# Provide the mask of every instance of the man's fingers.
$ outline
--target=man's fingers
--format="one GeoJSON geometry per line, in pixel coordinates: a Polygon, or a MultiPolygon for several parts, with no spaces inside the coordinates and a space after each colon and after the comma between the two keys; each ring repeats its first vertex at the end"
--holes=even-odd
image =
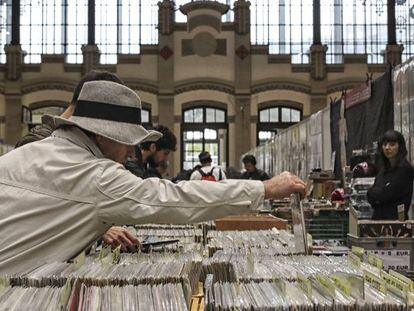
{"type": "Polygon", "coordinates": [[[297,192],[301,195],[300,196],[302,200],[305,196],[306,194],[306,189],[304,185],[300,183],[296,183],[292,185],[292,188],[293,192],[297,192]]]}
{"type": "Polygon", "coordinates": [[[121,232],[118,237],[118,238],[121,244],[122,243],[124,246],[129,247],[135,245],[134,241],[133,241],[130,239],[128,237],[125,232],[121,232]]]}
{"type": "Polygon", "coordinates": [[[135,245],[139,244],[139,241],[137,237],[135,236],[129,231],[125,229],[125,234],[128,239],[135,245]]]}

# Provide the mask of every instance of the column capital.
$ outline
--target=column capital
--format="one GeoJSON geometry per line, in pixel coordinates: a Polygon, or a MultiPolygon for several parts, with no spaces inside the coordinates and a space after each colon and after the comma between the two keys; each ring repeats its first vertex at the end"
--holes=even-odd
{"type": "Polygon", "coordinates": [[[11,80],[17,80],[21,78],[23,63],[23,59],[25,55],[25,53],[22,49],[20,44],[15,45],[7,44],[6,44],[4,48],[4,49],[6,56],[6,79],[11,80]]]}
{"type": "Polygon", "coordinates": [[[250,2],[245,0],[239,0],[234,2],[234,18],[235,30],[237,34],[241,35],[245,35],[249,33],[250,33],[250,2]]]}
{"type": "Polygon", "coordinates": [[[175,10],[174,2],[170,0],[163,0],[162,2],[158,2],[158,15],[159,19],[158,26],[158,30],[160,35],[170,35],[173,31],[175,19],[175,15],[174,8],[175,10]]]}
{"type": "Polygon", "coordinates": [[[99,63],[100,57],[100,52],[98,46],[93,44],[94,45],[83,45],[81,48],[83,56],[82,74],[85,74],[91,70],[95,68],[96,68],[99,63]]]}
{"type": "Polygon", "coordinates": [[[311,75],[312,79],[317,80],[324,80],[326,77],[326,55],[327,47],[326,45],[318,44],[313,44],[310,48],[311,71],[311,75]]]}
{"type": "Polygon", "coordinates": [[[385,63],[394,66],[401,64],[402,60],[402,52],[404,49],[403,45],[397,44],[387,44],[385,54],[385,63]]]}

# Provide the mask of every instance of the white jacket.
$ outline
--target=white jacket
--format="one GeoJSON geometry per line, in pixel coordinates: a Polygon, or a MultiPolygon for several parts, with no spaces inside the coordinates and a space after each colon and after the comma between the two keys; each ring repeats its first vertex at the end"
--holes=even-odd
{"type": "Polygon", "coordinates": [[[176,185],[169,181],[152,178],[143,180],[130,173],[122,165],[103,157],[102,153],[90,138],[75,126],[65,130],[59,128],[49,138],[23,146],[0,157],[0,275],[10,274],[53,261],[66,261],[77,254],[100,237],[113,225],[148,223],[193,223],[217,218],[230,214],[241,214],[251,209],[255,209],[262,203],[264,196],[264,187],[261,181],[253,181],[229,180],[218,183],[208,183],[200,181],[182,182],[176,185]]]}

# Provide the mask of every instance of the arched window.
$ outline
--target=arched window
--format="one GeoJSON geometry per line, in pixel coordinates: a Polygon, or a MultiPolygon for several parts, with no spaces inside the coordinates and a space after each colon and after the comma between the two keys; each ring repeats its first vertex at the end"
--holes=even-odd
{"type": "Polygon", "coordinates": [[[260,145],[264,143],[268,140],[280,130],[288,127],[296,123],[301,121],[302,117],[302,111],[299,109],[290,107],[282,106],[276,106],[274,107],[266,108],[259,110],[259,117],[257,127],[257,144],[260,145]]]}
{"type": "Polygon", "coordinates": [[[227,133],[227,127],[226,112],[225,110],[212,107],[199,107],[188,109],[183,111],[182,135],[182,169],[191,169],[199,163],[198,155],[203,150],[207,151],[211,154],[214,165],[226,166],[228,160],[227,151],[228,140],[227,133]]]}
{"type": "Polygon", "coordinates": [[[66,108],[62,106],[54,106],[50,105],[52,106],[45,106],[37,108],[31,109],[29,107],[23,106],[22,109],[22,123],[27,124],[29,129],[30,129],[35,126],[42,123],[41,120],[43,115],[45,114],[54,115],[58,115],[62,114],[65,110],[66,108]]]}

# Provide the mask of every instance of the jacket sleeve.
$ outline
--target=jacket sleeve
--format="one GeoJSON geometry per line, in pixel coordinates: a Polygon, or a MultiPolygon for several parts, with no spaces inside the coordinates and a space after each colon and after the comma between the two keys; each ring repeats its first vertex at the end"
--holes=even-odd
{"type": "Polygon", "coordinates": [[[411,167],[402,166],[397,168],[395,172],[388,182],[383,186],[378,183],[377,177],[372,188],[369,189],[367,193],[367,197],[370,204],[384,204],[395,203],[404,200],[404,196],[412,192],[413,180],[413,171],[411,167]]]}
{"type": "Polygon", "coordinates": [[[96,203],[101,221],[111,224],[162,223],[180,224],[201,222],[218,218],[232,214],[242,214],[258,208],[264,200],[264,184],[260,181],[227,180],[219,183],[200,181],[185,181],[175,184],[169,181],[155,178],[142,179],[135,176],[119,165],[111,161],[107,161],[102,165],[100,175],[98,179],[98,191],[96,203]]]}
{"type": "Polygon", "coordinates": [[[262,181],[270,179],[269,175],[265,172],[263,170],[263,173],[261,177],[261,179],[262,181]]]}
{"type": "Polygon", "coordinates": [[[54,129],[49,126],[45,124],[40,124],[31,129],[31,130],[16,143],[15,148],[17,148],[29,143],[38,141],[50,136],[52,133],[54,129]]]}

